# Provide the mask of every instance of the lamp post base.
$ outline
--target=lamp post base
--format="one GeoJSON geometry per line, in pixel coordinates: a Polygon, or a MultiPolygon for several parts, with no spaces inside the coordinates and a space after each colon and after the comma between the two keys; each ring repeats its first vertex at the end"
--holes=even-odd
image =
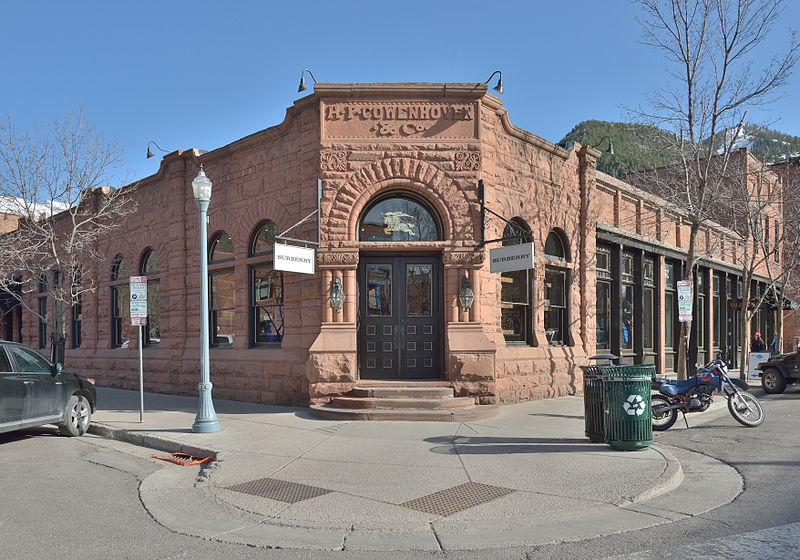
{"type": "Polygon", "coordinates": [[[198,412],[191,430],[195,433],[211,433],[221,431],[221,426],[218,421],[213,405],[211,394],[211,389],[212,385],[209,381],[208,383],[200,383],[198,386],[200,395],[198,412]]]}

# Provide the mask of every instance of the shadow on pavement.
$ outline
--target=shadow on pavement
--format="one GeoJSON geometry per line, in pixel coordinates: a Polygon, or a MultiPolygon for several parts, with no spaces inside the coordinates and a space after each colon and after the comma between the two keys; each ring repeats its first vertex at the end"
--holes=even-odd
{"type": "Polygon", "coordinates": [[[447,436],[439,436],[424,439],[427,443],[440,444],[430,450],[434,453],[443,454],[501,454],[524,453],[561,453],[576,452],[581,453],[604,452],[612,451],[611,447],[601,444],[591,444],[584,438],[525,438],[491,437],[447,436]]]}

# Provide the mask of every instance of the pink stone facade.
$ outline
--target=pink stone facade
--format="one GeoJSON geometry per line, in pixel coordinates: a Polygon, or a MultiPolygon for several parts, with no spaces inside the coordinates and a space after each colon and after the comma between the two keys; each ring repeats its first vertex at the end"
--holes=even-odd
{"type": "MultiPolygon", "coordinates": [[[[135,215],[99,248],[108,258],[95,274],[96,291],[83,302],[81,347],[67,347],[66,366],[95,377],[101,386],[138,387],[137,331],[126,325],[122,347],[112,347],[112,258],[124,255],[134,276],[147,250],[157,251],[161,270],[149,277],[160,282],[160,340],[144,349],[145,390],[156,392],[195,395],[199,379],[200,247],[197,210],[190,187],[201,163],[214,185],[208,216],[209,239],[224,230],[233,242],[233,259],[209,265],[209,271],[233,270],[233,328],[230,347],[211,348],[211,376],[214,397],[279,405],[320,404],[350,391],[361,379],[359,360],[359,263],[363,256],[428,255],[440,263],[441,290],[436,300],[441,332],[438,379],[451,383],[457,396],[472,396],[477,404],[501,404],[582,392],[581,366],[596,352],[596,249],[600,230],[681,253],[685,240],[678,215],[650,195],[596,171],[597,151],[585,146],[560,147],[513,126],[501,101],[487,93],[486,84],[316,84],[314,93],[295,102],[281,124],[206,153],[189,151],[167,154],[158,173],[127,189],[138,207],[135,215]],[[251,238],[263,220],[272,220],[281,233],[317,210],[317,180],[323,181],[316,274],[283,273],[283,337],[279,344],[253,345],[251,268],[270,259],[249,254],[251,238]],[[490,273],[489,250],[500,245],[479,242],[503,237],[505,221],[491,215],[482,233],[478,182],[485,184],[485,206],[498,215],[525,221],[536,249],[531,285],[528,341],[510,344],[503,335],[500,274],[490,273]],[[373,200],[388,193],[415,196],[435,212],[442,233],[439,240],[408,244],[358,240],[360,219],[373,200]],[[549,344],[545,320],[545,271],[548,266],[567,278],[564,344],[549,344]],[[545,241],[553,230],[559,232],[567,256],[557,262],[544,254],[545,241]],[[463,311],[457,299],[465,275],[477,297],[469,312],[463,311]],[[341,280],[346,300],[340,313],[327,303],[334,279],[341,280]]],[[[290,237],[313,241],[318,238],[315,218],[293,230],[290,237]]],[[[656,329],[653,362],[664,372],[664,329],[656,329]]],[[[37,338],[37,322],[25,315],[22,339],[32,344],[37,338]]],[[[655,321],[664,323],[664,291],[659,290],[654,304],[655,321]]],[[[665,255],[656,257],[656,273],[664,277],[665,255]]]]}

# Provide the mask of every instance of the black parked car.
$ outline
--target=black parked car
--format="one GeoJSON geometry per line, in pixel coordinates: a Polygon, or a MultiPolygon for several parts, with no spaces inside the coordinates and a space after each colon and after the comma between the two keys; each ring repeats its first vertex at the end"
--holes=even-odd
{"type": "Polygon", "coordinates": [[[93,380],[79,374],[63,372],[60,364],[54,365],[37,351],[22,344],[0,340],[0,433],[47,424],[57,424],[62,434],[69,436],[79,436],[86,432],[96,405],[96,392],[93,380]]]}
{"type": "Polygon", "coordinates": [[[800,381],[800,351],[794,353],[777,355],[772,357],[767,361],[761,363],[757,366],[761,373],[762,386],[766,393],[776,394],[781,393],[786,389],[787,385],[793,384],[800,381]]]}

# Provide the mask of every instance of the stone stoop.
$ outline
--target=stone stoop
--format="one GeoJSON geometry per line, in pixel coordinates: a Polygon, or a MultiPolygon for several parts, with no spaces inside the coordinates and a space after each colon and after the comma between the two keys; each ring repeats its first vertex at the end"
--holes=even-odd
{"type": "Polygon", "coordinates": [[[366,381],[359,383],[348,395],[334,398],[326,405],[315,405],[310,407],[311,415],[318,418],[337,420],[384,420],[407,421],[473,421],[495,416],[499,409],[495,406],[476,405],[472,397],[454,397],[454,388],[445,382],[433,381],[424,382],[366,381]]]}

